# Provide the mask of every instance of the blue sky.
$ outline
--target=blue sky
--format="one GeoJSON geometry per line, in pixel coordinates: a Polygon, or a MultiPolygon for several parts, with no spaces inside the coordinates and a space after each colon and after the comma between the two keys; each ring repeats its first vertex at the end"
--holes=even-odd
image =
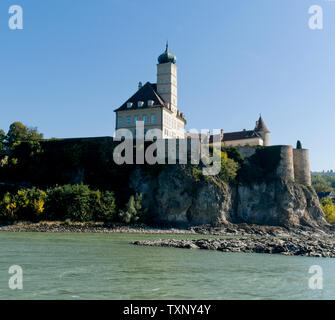
{"type": "Polygon", "coordinates": [[[260,112],[271,132],[271,144],[295,144],[297,139],[301,140],[304,147],[311,148],[311,170],[335,169],[334,125],[335,111],[334,81],[335,69],[335,1],[306,0],[133,0],[0,0],[0,104],[1,110],[0,127],[7,131],[11,122],[20,121],[29,126],[36,126],[48,138],[106,136],[113,135],[115,120],[114,110],[136,91],[138,82],[156,81],[156,64],[158,55],[164,51],[165,43],[169,39],[169,48],[177,57],[179,76],[179,104],[188,121],[188,129],[221,128],[226,132],[253,128],[260,112]],[[14,31],[8,29],[9,5],[21,5],[24,11],[24,29],[14,31]],[[322,6],[324,13],[324,30],[312,30],[308,28],[309,7],[315,4],[322,6]]]}

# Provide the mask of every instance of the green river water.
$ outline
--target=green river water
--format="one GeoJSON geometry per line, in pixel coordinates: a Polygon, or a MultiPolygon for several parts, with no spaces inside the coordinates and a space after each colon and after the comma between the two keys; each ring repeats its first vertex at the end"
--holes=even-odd
{"type": "Polygon", "coordinates": [[[335,259],[296,257],[290,257],[279,255],[232,253],[224,253],[215,251],[133,246],[128,242],[136,240],[168,238],[204,238],[204,236],[176,235],[118,234],[64,233],[14,233],[0,232],[0,299],[335,299],[335,259]],[[8,270],[11,265],[20,265],[23,270],[23,290],[10,290],[8,283],[10,276],[8,270]],[[307,272],[312,265],[320,265],[323,271],[323,290],[310,290],[307,281],[312,275],[307,272]]]}

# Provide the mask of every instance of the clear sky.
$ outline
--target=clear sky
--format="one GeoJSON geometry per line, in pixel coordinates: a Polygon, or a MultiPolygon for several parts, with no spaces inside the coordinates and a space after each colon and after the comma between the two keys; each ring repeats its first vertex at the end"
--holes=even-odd
{"type": "Polygon", "coordinates": [[[271,133],[271,144],[295,144],[299,138],[304,147],[311,149],[311,170],[335,169],[334,123],[335,113],[335,1],[317,0],[101,0],[0,0],[0,128],[7,130],[11,122],[20,121],[29,126],[36,126],[47,138],[107,136],[113,135],[115,120],[114,109],[118,107],[136,91],[138,82],[156,82],[156,65],[158,55],[163,52],[168,38],[170,50],[176,55],[179,74],[179,104],[188,122],[188,129],[223,129],[227,132],[253,128],[260,112],[271,133]],[[24,11],[24,29],[13,31],[8,28],[8,10],[11,5],[21,5],[24,11]],[[308,28],[309,7],[315,4],[323,7],[323,30],[312,30],[308,28]]]}

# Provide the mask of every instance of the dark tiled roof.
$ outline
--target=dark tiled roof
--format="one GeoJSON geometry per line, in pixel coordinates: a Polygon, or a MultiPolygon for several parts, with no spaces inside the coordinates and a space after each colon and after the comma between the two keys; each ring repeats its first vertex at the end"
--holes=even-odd
{"type": "Polygon", "coordinates": [[[256,123],[255,129],[254,129],[255,131],[264,132],[269,132],[269,131],[264,122],[261,116],[260,117],[259,119],[256,123]]]}
{"type": "Polygon", "coordinates": [[[224,133],[222,142],[223,141],[229,141],[245,139],[250,139],[260,137],[260,136],[256,131],[252,130],[245,130],[243,131],[224,133]]]}
{"type": "Polygon", "coordinates": [[[153,106],[155,107],[157,106],[162,107],[166,106],[162,98],[158,95],[157,90],[157,85],[149,82],[148,82],[144,85],[120,107],[113,111],[130,110],[140,109],[147,108],[153,108],[147,105],[149,100],[153,100],[154,101],[153,106]],[[142,107],[138,107],[138,101],[143,101],[144,103],[142,107]],[[131,108],[127,108],[127,104],[128,102],[132,102],[133,104],[131,108]]]}
{"type": "MultiPolygon", "coordinates": [[[[246,139],[251,139],[261,137],[256,131],[252,130],[245,130],[243,131],[233,132],[223,133],[223,137],[222,141],[230,141],[246,139]]],[[[210,138],[210,143],[214,142],[213,141],[213,135],[211,135],[210,138]]]]}

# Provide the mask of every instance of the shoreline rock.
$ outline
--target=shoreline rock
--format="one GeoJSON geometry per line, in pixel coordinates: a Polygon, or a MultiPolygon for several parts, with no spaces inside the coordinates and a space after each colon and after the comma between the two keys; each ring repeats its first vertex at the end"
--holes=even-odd
{"type": "Polygon", "coordinates": [[[282,238],[266,236],[261,236],[257,237],[230,238],[220,239],[210,239],[188,240],[165,239],[145,241],[135,241],[131,243],[135,245],[146,246],[169,247],[189,249],[197,249],[214,250],[224,252],[264,253],[271,254],[280,254],[292,256],[320,257],[335,258],[335,241],[328,239],[317,239],[309,237],[304,238],[292,237],[282,238]]]}

